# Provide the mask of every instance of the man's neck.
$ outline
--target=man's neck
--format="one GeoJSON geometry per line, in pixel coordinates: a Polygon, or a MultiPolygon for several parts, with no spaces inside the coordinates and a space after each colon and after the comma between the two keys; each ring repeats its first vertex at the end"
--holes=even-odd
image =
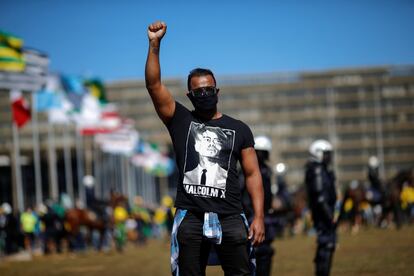
{"type": "Polygon", "coordinates": [[[201,157],[200,160],[200,165],[202,168],[206,168],[211,167],[217,164],[215,163],[210,161],[209,158],[205,157],[201,157]]]}
{"type": "Polygon", "coordinates": [[[198,110],[196,110],[194,111],[197,116],[204,120],[207,120],[218,119],[222,117],[222,113],[218,111],[216,110],[218,109],[215,109],[210,112],[202,112],[198,110]]]}

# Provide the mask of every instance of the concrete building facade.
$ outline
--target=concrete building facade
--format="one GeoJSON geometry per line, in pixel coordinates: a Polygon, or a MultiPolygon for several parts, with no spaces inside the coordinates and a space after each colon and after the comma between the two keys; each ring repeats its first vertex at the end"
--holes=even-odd
{"type": "MultiPolygon", "coordinates": [[[[316,139],[327,139],[333,144],[335,151],[335,165],[339,185],[345,185],[353,180],[366,181],[368,158],[373,155],[378,156],[381,161],[381,173],[384,179],[389,179],[399,170],[414,167],[414,66],[404,66],[390,67],[379,67],[361,68],[308,72],[250,75],[229,77],[216,76],[220,90],[219,107],[222,112],[245,122],[251,127],[254,135],[267,135],[273,140],[273,150],[271,156],[271,164],[284,163],[288,166],[287,180],[290,187],[297,187],[303,183],[303,169],[308,157],[308,146],[316,139]]],[[[158,143],[168,149],[171,142],[166,128],[157,117],[143,80],[117,81],[106,84],[108,100],[117,104],[121,115],[135,120],[135,125],[141,137],[149,141],[158,143]]],[[[74,188],[78,189],[75,126],[54,126],[51,130],[45,114],[38,114],[38,123],[42,169],[42,184],[44,197],[52,196],[49,180],[57,177],[59,191],[65,191],[66,181],[64,172],[64,145],[71,147],[71,154],[74,188]],[[55,134],[53,144],[57,154],[51,160],[50,149],[50,130],[55,134]],[[56,162],[59,173],[51,176],[50,161],[56,162]]],[[[12,121],[8,91],[4,90],[0,93],[0,202],[10,199],[13,179],[12,165],[13,159],[12,121]]],[[[23,182],[23,188],[27,197],[34,195],[33,145],[32,123],[28,123],[19,133],[23,182]]],[[[181,79],[169,79],[164,81],[177,100],[191,109],[191,104],[186,95],[186,75],[181,79]]],[[[83,156],[86,160],[85,173],[93,174],[92,153],[85,151],[83,156]]],[[[91,148],[92,141],[90,137],[83,140],[84,148],[91,148]]],[[[26,90],[25,96],[30,101],[30,95],[26,90]]]]}
{"type": "MultiPolygon", "coordinates": [[[[317,72],[306,72],[249,76],[222,77],[216,76],[220,88],[219,107],[222,112],[246,122],[252,129],[254,135],[268,135],[272,140],[274,149],[271,155],[271,161],[273,165],[280,162],[285,163],[288,169],[287,178],[290,185],[297,186],[303,182],[303,167],[308,157],[308,146],[316,139],[328,139],[335,147],[335,165],[339,184],[343,185],[353,180],[365,181],[368,158],[373,155],[378,156],[382,161],[380,170],[383,178],[390,178],[399,170],[414,166],[414,66],[399,67],[377,67],[333,70],[317,72]]],[[[107,84],[108,98],[119,105],[121,113],[136,120],[136,126],[144,138],[164,144],[170,143],[167,131],[156,115],[143,81],[121,81],[107,84]]],[[[192,105],[186,96],[186,79],[165,81],[175,98],[190,109],[192,105]]]]}

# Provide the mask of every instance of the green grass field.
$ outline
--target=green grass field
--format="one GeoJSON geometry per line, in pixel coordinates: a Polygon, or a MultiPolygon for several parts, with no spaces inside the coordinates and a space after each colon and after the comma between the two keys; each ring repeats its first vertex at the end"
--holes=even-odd
{"type": "MultiPolygon", "coordinates": [[[[166,242],[152,241],[145,247],[136,247],[129,245],[125,252],[121,254],[114,252],[102,253],[90,252],[76,255],[72,254],[66,254],[36,257],[32,261],[18,262],[0,262],[0,275],[86,275],[90,276],[99,275],[148,275],[152,276],[165,275],[170,275],[169,264],[169,246],[166,242]]],[[[414,275],[414,227],[410,226],[398,231],[391,229],[386,230],[372,229],[361,230],[356,236],[345,232],[339,235],[339,245],[336,252],[333,265],[332,275],[414,275]]],[[[274,246],[277,252],[273,262],[273,275],[287,276],[302,275],[313,275],[313,266],[312,261],[315,249],[315,237],[298,236],[275,241],[274,246]]],[[[224,275],[220,267],[209,267],[206,275],[224,275]]]]}

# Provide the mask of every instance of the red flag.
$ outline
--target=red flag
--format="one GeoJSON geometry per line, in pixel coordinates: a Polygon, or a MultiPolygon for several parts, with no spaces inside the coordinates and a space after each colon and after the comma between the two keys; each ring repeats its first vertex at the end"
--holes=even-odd
{"type": "Polygon", "coordinates": [[[115,131],[120,129],[122,121],[120,116],[118,114],[112,113],[108,114],[104,113],[101,113],[100,119],[98,122],[91,124],[87,124],[81,127],[79,132],[83,135],[92,135],[101,133],[102,134],[107,133],[111,133],[115,131]]]}
{"type": "Polygon", "coordinates": [[[20,91],[11,91],[10,95],[12,106],[12,108],[13,120],[18,127],[23,127],[25,123],[29,120],[31,116],[29,106],[27,102],[20,91]]]}

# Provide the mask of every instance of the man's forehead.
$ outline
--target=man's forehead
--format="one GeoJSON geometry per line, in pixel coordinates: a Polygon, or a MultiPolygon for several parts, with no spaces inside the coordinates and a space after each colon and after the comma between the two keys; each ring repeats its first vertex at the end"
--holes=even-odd
{"type": "Polygon", "coordinates": [[[205,130],[207,131],[203,132],[202,136],[204,137],[208,137],[212,138],[210,137],[216,138],[218,137],[217,134],[209,130],[205,130]]]}
{"type": "Polygon", "coordinates": [[[213,77],[210,75],[204,75],[202,76],[193,76],[191,79],[191,88],[194,89],[201,88],[199,87],[215,86],[215,82],[213,77]]]}

